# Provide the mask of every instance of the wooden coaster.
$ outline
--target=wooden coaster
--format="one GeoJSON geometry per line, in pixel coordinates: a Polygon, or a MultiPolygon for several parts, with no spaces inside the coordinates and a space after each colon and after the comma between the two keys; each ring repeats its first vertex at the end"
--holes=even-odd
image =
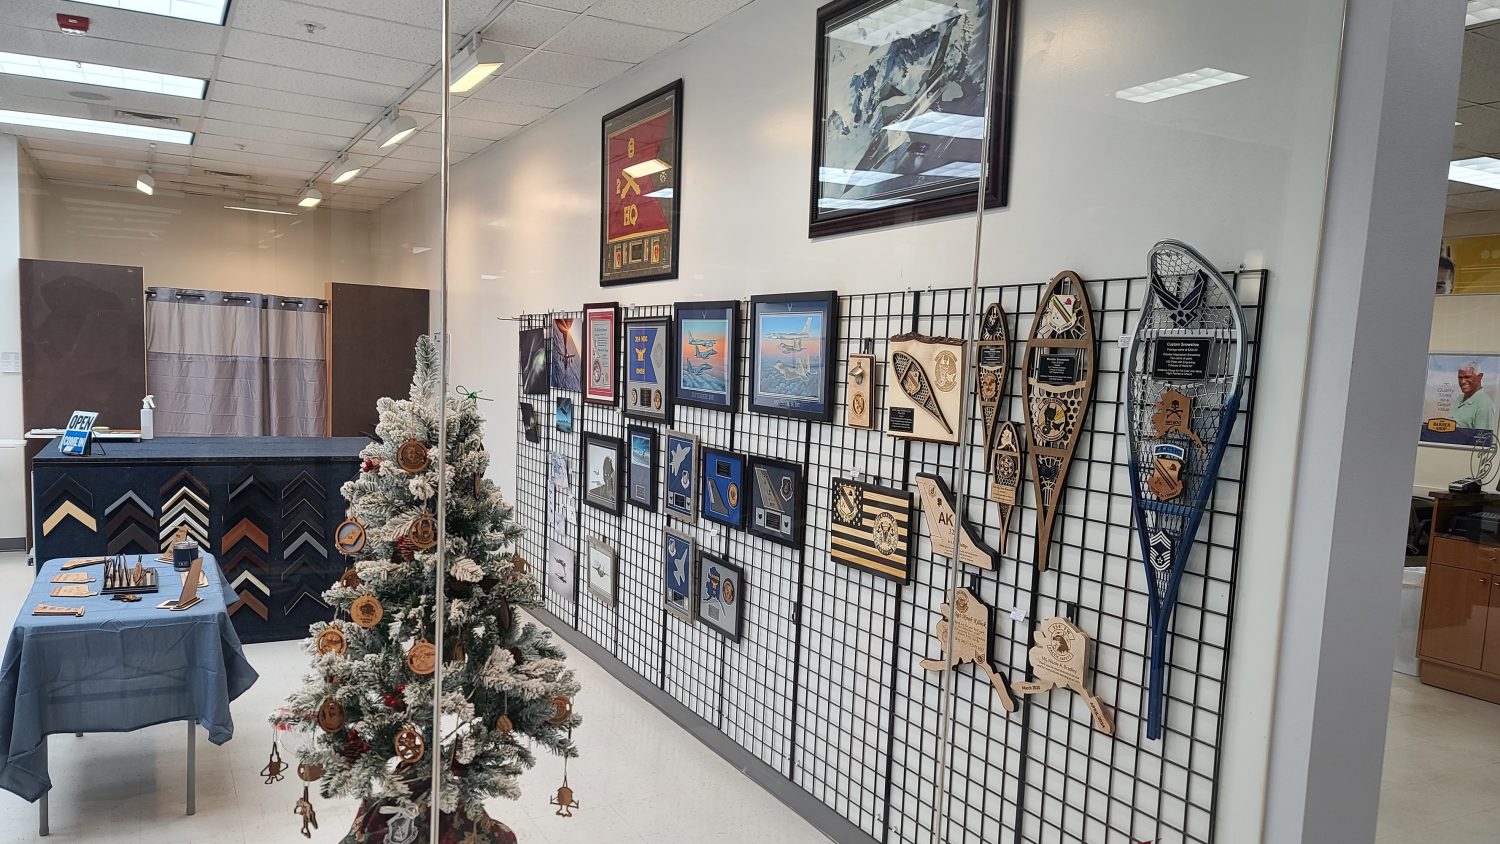
{"type": "Polygon", "coordinates": [[[319,633],[316,642],[316,650],[319,655],[326,655],[330,653],[341,655],[345,654],[347,649],[347,639],[338,627],[330,626],[319,633]]]}
{"type": "Polygon", "coordinates": [[[397,454],[397,464],[402,470],[412,474],[422,473],[430,466],[430,461],[427,444],[415,438],[411,438],[405,441],[400,447],[397,454]]]}
{"type": "Polygon", "coordinates": [[[354,601],[350,609],[350,614],[355,623],[366,630],[372,628],[382,620],[384,612],[383,607],[377,598],[372,595],[364,595],[354,601]]]}
{"type": "Polygon", "coordinates": [[[436,654],[434,646],[425,640],[418,640],[408,651],[406,655],[406,662],[409,669],[414,673],[421,676],[428,676],[434,673],[436,654]]]}

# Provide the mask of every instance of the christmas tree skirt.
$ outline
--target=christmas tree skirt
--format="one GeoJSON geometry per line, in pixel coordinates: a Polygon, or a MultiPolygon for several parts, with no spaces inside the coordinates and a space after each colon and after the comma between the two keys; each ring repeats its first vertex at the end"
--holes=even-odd
{"type": "MultiPolygon", "coordinates": [[[[342,840],[340,844],[429,844],[429,821],[425,814],[412,819],[398,815],[393,805],[384,801],[370,802],[361,801],[350,831],[342,840]]],[[[486,816],[473,820],[461,813],[442,815],[439,844],[516,844],[517,840],[513,832],[503,824],[486,816]]]]}

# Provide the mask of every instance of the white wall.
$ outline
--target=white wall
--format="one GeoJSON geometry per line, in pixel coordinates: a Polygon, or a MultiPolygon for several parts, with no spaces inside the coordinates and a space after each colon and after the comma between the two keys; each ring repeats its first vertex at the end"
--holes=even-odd
{"type": "MultiPolygon", "coordinates": [[[[1336,0],[1254,2],[1115,1],[1084,4],[1024,3],[1019,24],[1010,206],[985,216],[982,278],[987,285],[1038,282],[1067,267],[1092,278],[1141,274],[1147,248],[1164,236],[1187,240],[1221,265],[1271,268],[1269,298],[1263,311],[1262,366],[1236,624],[1244,631],[1279,628],[1295,454],[1283,444],[1296,440],[1300,416],[1343,8],[1336,0]],[[1147,106],[1115,99],[1118,89],[1207,66],[1248,74],[1249,80],[1147,106]]],[[[488,434],[499,482],[510,486],[514,448],[510,398],[516,391],[516,335],[511,316],[615,298],[628,305],[732,297],[787,290],[833,288],[846,293],[969,284],[975,224],[968,216],[811,241],[806,237],[816,2],[757,0],[703,32],[453,169],[448,273],[453,380],[497,398],[488,434]],[[600,191],[599,120],[603,114],[678,77],[685,78],[680,280],[601,290],[597,283],[600,191]]],[[[1259,841],[1264,803],[1274,675],[1279,654],[1275,636],[1237,636],[1223,758],[1219,827],[1222,842],[1259,841]]],[[[433,277],[436,256],[410,250],[437,241],[436,186],[430,182],[376,213],[374,240],[392,251],[376,265],[389,284],[433,277]]]]}
{"type": "MultiPolygon", "coordinates": [[[[9,303],[10,307],[0,307],[0,353],[20,353],[19,274],[19,259],[23,254],[23,159],[24,155],[13,137],[0,134],[0,302],[9,303]]],[[[25,503],[23,435],[21,409],[21,374],[0,371],[0,540],[25,536],[25,503]]]]}

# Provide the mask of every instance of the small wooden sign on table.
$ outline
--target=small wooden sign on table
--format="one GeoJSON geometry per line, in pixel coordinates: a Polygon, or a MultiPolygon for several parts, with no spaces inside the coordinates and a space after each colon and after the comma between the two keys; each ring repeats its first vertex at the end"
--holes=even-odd
{"type": "Polygon", "coordinates": [[[201,602],[202,598],[197,595],[200,581],[203,577],[202,571],[203,561],[202,557],[197,557],[193,561],[184,579],[182,591],[177,599],[164,601],[156,608],[177,611],[186,610],[201,602]]]}

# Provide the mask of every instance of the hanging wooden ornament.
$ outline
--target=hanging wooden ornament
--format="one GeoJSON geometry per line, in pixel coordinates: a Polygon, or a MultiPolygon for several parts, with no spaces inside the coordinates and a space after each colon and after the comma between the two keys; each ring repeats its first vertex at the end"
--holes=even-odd
{"type": "Polygon", "coordinates": [[[427,444],[416,438],[407,439],[399,448],[397,455],[397,464],[403,471],[413,474],[421,473],[430,466],[430,459],[427,444]]]}
{"type": "Polygon", "coordinates": [[[873,393],[875,356],[870,354],[851,354],[848,359],[846,389],[847,400],[846,407],[846,425],[852,428],[869,429],[873,427],[873,393]]]}
{"type": "Polygon", "coordinates": [[[997,425],[997,434],[989,459],[988,472],[990,480],[989,498],[998,504],[999,512],[999,545],[1003,549],[1011,516],[1018,504],[1022,470],[1022,460],[1020,450],[1020,436],[1016,424],[1008,420],[997,425]]]}
{"type": "Polygon", "coordinates": [[[548,724],[555,726],[559,726],[567,722],[572,716],[572,701],[568,696],[559,694],[553,697],[551,701],[554,708],[554,715],[548,720],[548,724]]]}
{"type": "Polygon", "coordinates": [[[988,449],[993,442],[998,416],[999,405],[1004,395],[1008,372],[1008,342],[1005,313],[998,303],[990,303],[981,316],[978,339],[975,343],[977,373],[976,390],[983,426],[984,447],[988,449]]]}
{"type": "Polygon", "coordinates": [[[364,585],[364,581],[358,574],[354,566],[349,566],[340,577],[339,584],[346,588],[357,588],[364,585]]]}
{"type": "Polygon", "coordinates": [[[298,777],[305,782],[311,782],[316,781],[322,777],[324,773],[324,769],[322,765],[315,763],[300,763],[298,766],[298,777]]]}
{"type": "Polygon", "coordinates": [[[399,731],[394,740],[394,748],[399,761],[396,770],[403,770],[418,764],[425,756],[425,741],[420,731],[415,726],[409,725],[399,731]]]}
{"type": "Polygon", "coordinates": [[[455,662],[462,662],[466,660],[466,650],[461,639],[456,637],[450,654],[450,661],[455,662]]]}
{"type": "Polygon", "coordinates": [[[481,497],[483,494],[483,489],[484,475],[481,473],[476,473],[473,475],[472,492],[475,497],[481,497]]]}
{"type": "Polygon", "coordinates": [[[259,774],[265,778],[265,784],[270,785],[283,779],[286,766],[279,753],[279,746],[273,737],[272,748],[267,766],[265,766],[259,774]]]}
{"type": "Polygon", "coordinates": [[[511,561],[513,570],[519,574],[527,574],[529,571],[529,562],[523,555],[517,554],[513,556],[511,561]]]}
{"type": "Polygon", "coordinates": [[[354,601],[350,609],[350,614],[355,623],[366,630],[372,628],[382,620],[384,612],[383,607],[377,598],[372,595],[364,595],[354,601]]]}
{"type": "Polygon", "coordinates": [[[514,731],[514,724],[508,715],[500,715],[496,722],[495,729],[502,734],[509,735],[514,731]]]}
{"type": "Polygon", "coordinates": [[[412,520],[404,535],[417,550],[428,550],[434,548],[437,543],[437,520],[431,513],[424,513],[412,520]]]}
{"type": "Polygon", "coordinates": [[[365,549],[367,541],[365,526],[357,519],[350,517],[339,524],[335,530],[335,545],[343,555],[351,557],[359,555],[365,549]]]}
{"type": "Polygon", "coordinates": [[[406,662],[409,669],[414,673],[421,676],[428,676],[434,673],[435,667],[435,649],[433,645],[425,640],[419,640],[409,649],[406,655],[406,662]]]}
{"type": "Polygon", "coordinates": [[[306,838],[312,838],[310,829],[318,829],[316,813],[310,801],[310,793],[308,785],[304,785],[303,793],[294,806],[294,813],[302,818],[301,834],[306,838]]]}
{"type": "Polygon", "coordinates": [[[991,609],[981,602],[966,588],[959,587],[956,591],[955,605],[951,610],[948,604],[940,605],[943,619],[938,621],[933,632],[941,647],[946,647],[951,622],[952,627],[953,649],[937,660],[924,660],[920,663],[925,670],[941,671],[957,667],[965,663],[973,663],[985,673],[999,698],[1002,706],[1007,712],[1015,712],[1016,704],[1004,680],[991,664],[991,609]]]}
{"type": "Polygon", "coordinates": [[[329,697],[324,700],[317,710],[316,717],[320,728],[329,733],[339,732],[346,724],[346,714],[344,708],[333,698],[329,697]]]}
{"type": "Polygon", "coordinates": [[[342,655],[346,653],[347,647],[347,640],[342,631],[337,626],[329,626],[319,633],[316,642],[316,650],[319,655],[327,655],[331,653],[342,655]]]}
{"type": "Polygon", "coordinates": [[[512,626],[513,620],[512,611],[509,603],[506,599],[501,599],[498,604],[495,613],[495,617],[500,627],[504,630],[509,630],[512,626]]]}
{"type": "Polygon", "coordinates": [[[1034,633],[1035,646],[1028,651],[1035,682],[1016,682],[1013,687],[1017,693],[1025,695],[1042,693],[1058,687],[1071,689],[1084,698],[1094,719],[1095,728],[1108,735],[1113,735],[1113,724],[1102,703],[1091,691],[1086,683],[1088,638],[1076,625],[1061,617],[1043,618],[1034,633]]]}
{"type": "Polygon", "coordinates": [[[518,667],[524,663],[524,657],[520,648],[514,646],[507,649],[513,658],[514,666],[518,667]]]}
{"type": "MultiPolygon", "coordinates": [[[[579,804],[573,792],[568,783],[568,756],[563,756],[563,782],[549,803],[558,807],[556,814],[563,817],[572,817],[573,810],[579,808],[579,804]]],[[[571,741],[571,728],[568,732],[571,741]]]]}

